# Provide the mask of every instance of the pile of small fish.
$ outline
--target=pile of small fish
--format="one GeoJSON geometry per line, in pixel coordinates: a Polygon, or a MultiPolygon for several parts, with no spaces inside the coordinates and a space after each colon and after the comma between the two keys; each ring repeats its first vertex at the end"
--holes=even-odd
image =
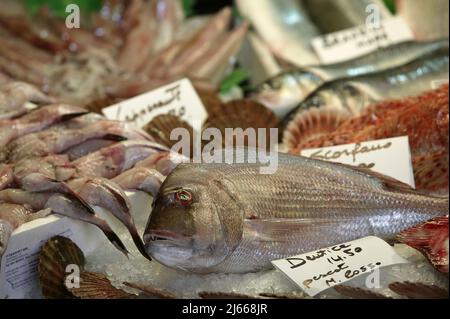
{"type": "Polygon", "coordinates": [[[31,85],[19,82],[11,82],[0,87],[1,97],[0,148],[0,256],[3,254],[12,231],[22,224],[34,219],[53,213],[79,219],[98,226],[119,249],[127,253],[125,246],[104,220],[96,216],[92,207],[97,206],[105,208],[127,227],[137,247],[145,255],[142,242],[130,213],[130,204],[124,190],[139,190],[156,195],[164,178],[176,164],[186,160],[181,155],[173,153],[167,148],[154,142],[152,137],[145,132],[122,122],[107,120],[98,114],[90,113],[82,108],[64,104],[46,104],[52,101],[31,85]],[[31,102],[41,103],[33,109],[29,110],[25,107],[31,102]]]}
{"type": "Polygon", "coordinates": [[[230,58],[238,52],[247,30],[247,24],[244,23],[230,31],[231,9],[225,8],[213,17],[196,17],[185,20],[180,0],[161,0],[149,1],[143,0],[104,2],[104,6],[100,12],[92,15],[91,21],[81,28],[67,28],[64,21],[52,17],[50,11],[44,7],[39,12],[37,17],[29,17],[18,1],[8,1],[1,2],[0,17],[0,81],[10,78],[31,83],[53,96],[60,98],[64,102],[77,105],[97,107],[108,106],[118,99],[127,98],[188,76],[196,86],[208,90],[215,90],[230,69],[230,58]]]}
{"type": "Polygon", "coordinates": [[[424,91],[431,89],[434,81],[448,81],[449,63],[448,39],[429,42],[405,42],[386,47],[364,56],[345,62],[328,65],[315,65],[307,66],[282,73],[260,84],[250,93],[250,97],[260,102],[275,112],[279,117],[289,121],[298,113],[308,108],[325,106],[345,110],[351,114],[359,113],[369,104],[389,98],[399,98],[418,94],[424,91]]]}

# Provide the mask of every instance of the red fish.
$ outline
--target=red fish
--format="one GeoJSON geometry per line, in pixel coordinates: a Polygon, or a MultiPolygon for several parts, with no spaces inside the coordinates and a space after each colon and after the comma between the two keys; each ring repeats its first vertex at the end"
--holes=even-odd
{"type": "Polygon", "coordinates": [[[397,237],[397,240],[410,246],[422,252],[437,270],[448,275],[449,268],[448,264],[449,252],[449,220],[448,216],[434,218],[424,223],[401,232],[397,237]]]}

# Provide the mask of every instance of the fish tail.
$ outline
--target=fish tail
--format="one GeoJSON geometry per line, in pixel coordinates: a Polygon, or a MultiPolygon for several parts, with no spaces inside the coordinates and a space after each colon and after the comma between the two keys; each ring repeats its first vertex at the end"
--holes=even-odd
{"type": "Polygon", "coordinates": [[[83,186],[82,195],[83,196],[84,191],[92,193],[96,193],[94,201],[93,203],[90,196],[89,199],[91,204],[103,207],[109,210],[121,223],[125,225],[131,236],[133,241],[141,254],[148,259],[151,260],[145,251],[143,241],[139,235],[130,211],[131,211],[130,204],[126,195],[120,187],[113,182],[105,179],[96,178],[89,181],[83,186]]]}
{"type": "Polygon", "coordinates": [[[416,249],[424,254],[435,267],[441,272],[448,273],[448,245],[449,231],[448,216],[437,217],[426,222],[403,231],[395,237],[398,241],[416,249]]]}

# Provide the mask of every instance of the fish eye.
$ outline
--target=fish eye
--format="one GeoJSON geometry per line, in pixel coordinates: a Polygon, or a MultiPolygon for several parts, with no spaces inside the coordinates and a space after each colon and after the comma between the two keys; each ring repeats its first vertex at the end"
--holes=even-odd
{"type": "Polygon", "coordinates": [[[182,205],[183,206],[188,206],[192,203],[193,199],[193,197],[191,193],[189,191],[185,190],[179,190],[178,192],[177,190],[175,197],[178,203],[182,205]]]}

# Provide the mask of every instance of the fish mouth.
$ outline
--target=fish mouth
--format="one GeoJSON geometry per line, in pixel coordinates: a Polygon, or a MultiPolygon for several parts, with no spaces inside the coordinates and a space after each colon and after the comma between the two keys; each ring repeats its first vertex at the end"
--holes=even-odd
{"type": "Polygon", "coordinates": [[[171,241],[169,242],[175,243],[182,246],[186,246],[191,240],[191,237],[181,235],[172,231],[166,230],[151,230],[146,234],[144,236],[144,242],[147,243],[161,243],[171,241]]]}

